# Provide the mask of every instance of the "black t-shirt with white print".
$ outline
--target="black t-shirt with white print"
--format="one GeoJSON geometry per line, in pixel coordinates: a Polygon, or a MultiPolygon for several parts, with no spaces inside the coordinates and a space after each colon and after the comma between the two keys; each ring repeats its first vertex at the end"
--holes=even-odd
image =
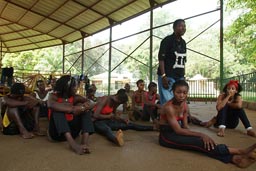
{"type": "MultiPolygon", "coordinates": [[[[176,79],[184,77],[185,73],[186,53],[186,44],[185,40],[181,38],[180,41],[177,40],[175,35],[173,32],[173,34],[166,37],[161,41],[158,57],[158,60],[164,60],[165,70],[166,77],[167,76],[176,79]]],[[[158,66],[158,70],[156,74],[161,75],[160,69],[158,66]]]]}

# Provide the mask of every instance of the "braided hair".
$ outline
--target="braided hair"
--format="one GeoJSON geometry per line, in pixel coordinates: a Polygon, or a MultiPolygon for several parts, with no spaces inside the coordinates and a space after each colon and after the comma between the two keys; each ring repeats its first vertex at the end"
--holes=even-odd
{"type": "Polygon", "coordinates": [[[73,94],[72,90],[77,84],[76,79],[73,77],[69,75],[64,75],[66,76],[63,76],[56,81],[56,86],[55,84],[54,90],[57,94],[57,95],[62,97],[65,96],[71,97],[73,94]]]}

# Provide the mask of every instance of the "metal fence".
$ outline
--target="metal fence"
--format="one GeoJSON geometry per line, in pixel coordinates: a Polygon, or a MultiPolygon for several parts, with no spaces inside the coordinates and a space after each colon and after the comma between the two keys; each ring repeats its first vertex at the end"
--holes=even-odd
{"type": "MultiPolygon", "coordinates": [[[[188,80],[188,82],[190,86],[190,91],[189,96],[191,100],[196,100],[211,101],[216,100],[219,94],[222,89],[220,86],[220,80],[218,79],[204,79],[202,80],[188,80]]],[[[233,77],[223,79],[223,85],[224,85],[230,81],[228,80],[238,80],[241,85],[243,89],[241,93],[242,97],[244,101],[249,101],[256,102],[256,72],[252,72],[254,73],[245,74],[233,77]]]]}
{"type": "MultiPolygon", "coordinates": [[[[219,79],[210,79],[202,78],[204,79],[196,80],[190,80],[188,79],[187,81],[190,87],[189,94],[189,100],[193,101],[194,100],[198,100],[207,102],[210,101],[215,101],[218,96],[221,92],[220,81],[219,79]]],[[[241,93],[242,96],[244,101],[252,102],[256,102],[256,72],[252,72],[254,73],[245,74],[233,77],[223,79],[223,85],[224,85],[230,80],[238,80],[244,90],[241,93]]],[[[111,88],[110,94],[115,94],[120,88],[124,88],[124,83],[123,83],[119,81],[115,83],[110,84],[111,88]]],[[[107,95],[108,91],[108,85],[96,84],[98,92],[103,95],[107,95]]],[[[18,78],[25,75],[31,75],[31,72],[25,73],[27,72],[22,72],[18,74],[18,72],[14,74],[18,78]]],[[[134,82],[129,82],[132,90],[136,90],[137,88],[136,83],[134,82]]],[[[83,85],[81,85],[81,94],[85,94],[84,90],[83,89],[83,85]]],[[[145,88],[147,91],[147,86],[149,82],[150,81],[145,81],[145,88]]],[[[37,74],[41,73],[39,70],[37,74]]]]}
{"type": "Polygon", "coordinates": [[[242,96],[244,101],[249,101],[256,102],[256,72],[252,72],[254,73],[245,74],[229,78],[228,78],[224,80],[224,84],[228,82],[230,80],[238,80],[241,85],[243,89],[243,91],[241,93],[242,96]]]}
{"type": "Polygon", "coordinates": [[[190,88],[189,93],[189,100],[191,101],[195,100],[193,101],[216,101],[216,99],[220,92],[219,89],[219,80],[217,79],[203,79],[201,80],[187,80],[188,83],[190,88]]]}
{"type": "MultiPolygon", "coordinates": [[[[219,79],[202,79],[198,80],[187,80],[188,83],[190,87],[189,94],[189,100],[192,101],[201,101],[210,102],[215,101],[222,90],[219,79]]],[[[256,72],[252,72],[254,73],[245,74],[233,77],[223,79],[223,85],[224,85],[230,80],[238,80],[241,85],[243,89],[243,91],[239,94],[241,94],[244,101],[256,102],[256,72]]],[[[111,84],[111,94],[116,94],[117,90],[124,87],[124,84],[118,83],[115,83],[111,84]]],[[[96,85],[98,89],[97,91],[101,92],[103,94],[107,94],[107,87],[106,87],[102,85],[96,85]]],[[[137,89],[136,84],[135,82],[131,82],[130,85],[131,85],[131,89],[135,90],[137,89]]],[[[147,83],[146,81],[145,88],[146,90],[147,88],[147,83]]]]}

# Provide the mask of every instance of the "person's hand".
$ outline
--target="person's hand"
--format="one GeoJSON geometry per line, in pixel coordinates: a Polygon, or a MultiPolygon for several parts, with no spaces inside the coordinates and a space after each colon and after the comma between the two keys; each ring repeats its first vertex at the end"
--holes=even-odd
{"type": "Polygon", "coordinates": [[[229,97],[233,97],[235,95],[236,91],[232,90],[228,90],[227,92],[229,97]]]}
{"type": "Polygon", "coordinates": [[[160,104],[155,104],[155,105],[158,109],[162,108],[162,105],[160,104]]]}
{"type": "Polygon", "coordinates": [[[202,141],[203,139],[204,144],[204,148],[208,150],[209,151],[214,149],[216,145],[216,144],[213,139],[208,136],[204,134],[201,136],[202,141]]]}
{"type": "Polygon", "coordinates": [[[128,119],[120,118],[125,124],[129,124],[130,120],[128,119]]]}
{"type": "Polygon", "coordinates": [[[162,83],[164,88],[167,89],[169,88],[169,81],[167,77],[165,75],[162,79],[162,83]]]}
{"type": "Polygon", "coordinates": [[[80,113],[85,111],[85,107],[82,105],[76,105],[78,106],[73,106],[72,109],[72,113],[75,115],[79,115],[80,113]]]}
{"type": "Polygon", "coordinates": [[[90,110],[92,107],[91,103],[88,101],[84,103],[83,103],[82,107],[83,105],[85,109],[86,112],[86,110],[90,110]]]}
{"type": "Polygon", "coordinates": [[[27,102],[26,106],[30,109],[34,107],[39,104],[39,101],[37,99],[31,98],[29,97],[28,99],[27,97],[25,101],[27,102]]]}
{"type": "Polygon", "coordinates": [[[235,90],[231,90],[230,95],[231,93],[231,97],[235,96],[236,92],[235,90]]]}
{"type": "Polygon", "coordinates": [[[6,104],[6,102],[4,98],[2,97],[0,97],[0,107],[2,104],[6,104]]]}
{"type": "Polygon", "coordinates": [[[126,124],[128,124],[130,122],[129,119],[126,119],[119,116],[115,116],[115,119],[120,121],[126,124]]]}

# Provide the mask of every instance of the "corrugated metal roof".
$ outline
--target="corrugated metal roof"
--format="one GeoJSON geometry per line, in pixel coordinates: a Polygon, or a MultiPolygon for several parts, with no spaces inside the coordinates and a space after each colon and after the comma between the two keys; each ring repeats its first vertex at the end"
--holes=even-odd
{"type": "Polygon", "coordinates": [[[1,45],[0,45],[2,52],[15,52],[59,45],[65,43],[70,43],[83,38],[94,34],[115,25],[135,17],[148,11],[152,8],[155,8],[174,1],[176,0],[5,0],[7,1],[0,0],[0,37],[1,45]]]}

